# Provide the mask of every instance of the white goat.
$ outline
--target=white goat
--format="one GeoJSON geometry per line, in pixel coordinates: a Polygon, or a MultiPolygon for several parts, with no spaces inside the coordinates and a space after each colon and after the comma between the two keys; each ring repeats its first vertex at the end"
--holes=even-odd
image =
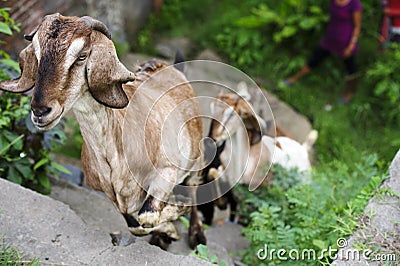
{"type": "MultiPolygon", "coordinates": [[[[0,83],[0,89],[13,92],[22,92],[32,89],[31,118],[36,127],[42,130],[48,130],[55,126],[68,110],[72,109],[78,120],[83,138],[82,159],[84,173],[87,184],[97,190],[103,191],[125,218],[132,233],[138,235],[154,232],[152,242],[165,248],[171,240],[179,237],[170,222],[192,209],[191,225],[189,231],[189,243],[192,248],[198,244],[206,242],[194,201],[193,206],[176,201],[170,204],[174,197],[172,191],[179,184],[198,185],[198,171],[202,164],[202,148],[200,144],[202,136],[202,122],[198,103],[194,100],[195,94],[182,73],[172,67],[166,67],[162,62],[154,61],[135,73],[130,72],[119,61],[109,33],[104,24],[89,17],[66,17],[59,14],[54,14],[45,17],[37,28],[24,38],[32,42],[21,52],[19,61],[22,73],[20,78],[0,83]]],[[[193,199],[196,187],[192,186],[189,190],[193,199]]]]}

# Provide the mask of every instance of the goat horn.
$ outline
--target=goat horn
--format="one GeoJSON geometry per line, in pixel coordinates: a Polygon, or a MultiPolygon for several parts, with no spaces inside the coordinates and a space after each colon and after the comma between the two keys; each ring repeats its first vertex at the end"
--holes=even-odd
{"type": "Polygon", "coordinates": [[[28,34],[24,34],[24,36],[23,36],[25,40],[30,41],[32,41],[34,36],[38,30],[38,29],[40,25],[39,23],[39,25],[35,27],[35,28],[32,32],[28,34]]]}
{"type": "Polygon", "coordinates": [[[94,30],[96,30],[102,33],[107,36],[108,39],[111,39],[111,34],[108,29],[106,25],[104,23],[89,16],[84,16],[79,19],[79,20],[84,22],[94,30]]]}
{"type": "Polygon", "coordinates": [[[56,14],[47,15],[44,17],[43,18],[41,22],[38,26],[34,27],[36,28],[28,34],[24,34],[24,39],[28,41],[32,41],[34,36],[38,30],[43,21],[49,18],[54,17],[59,17],[60,15],[60,13],[54,13],[56,14]]]}

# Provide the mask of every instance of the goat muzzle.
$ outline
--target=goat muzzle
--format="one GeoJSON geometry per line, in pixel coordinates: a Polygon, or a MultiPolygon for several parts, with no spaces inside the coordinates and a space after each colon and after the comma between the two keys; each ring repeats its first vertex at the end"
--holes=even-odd
{"type": "Polygon", "coordinates": [[[35,108],[33,107],[32,106],[31,110],[33,113],[37,118],[41,118],[47,115],[51,112],[52,108],[50,107],[44,106],[40,106],[35,108]]]}
{"type": "Polygon", "coordinates": [[[56,125],[57,125],[61,118],[64,113],[64,109],[60,106],[56,104],[51,105],[52,107],[44,105],[35,105],[33,101],[31,104],[31,119],[36,128],[40,130],[47,130],[52,128],[56,125]]]}

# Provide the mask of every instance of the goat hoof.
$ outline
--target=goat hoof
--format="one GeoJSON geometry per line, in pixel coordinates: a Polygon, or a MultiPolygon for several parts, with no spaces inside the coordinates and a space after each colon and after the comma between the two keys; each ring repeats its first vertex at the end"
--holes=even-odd
{"type": "Polygon", "coordinates": [[[156,226],[159,225],[160,217],[160,213],[158,212],[143,212],[145,213],[141,213],[138,218],[138,221],[141,226],[145,228],[151,228],[156,226]]]}
{"type": "Polygon", "coordinates": [[[205,235],[202,227],[201,226],[199,227],[195,226],[197,227],[192,229],[189,229],[189,245],[191,249],[194,249],[200,244],[206,245],[207,243],[205,235]]]}
{"type": "Polygon", "coordinates": [[[215,199],[215,203],[218,208],[218,209],[222,210],[226,210],[228,206],[228,199],[224,196],[221,197],[216,200],[215,199]]]}
{"type": "Polygon", "coordinates": [[[149,242],[152,246],[153,245],[157,246],[166,251],[171,243],[173,243],[171,242],[176,240],[172,238],[167,235],[166,233],[162,232],[152,232],[152,236],[149,242]]]}
{"type": "Polygon", "coordinates": [[[152,236],[149,242],[150,244],[158,246],[164,250],[167,250],[168,246],[174,241],[179,240],[181,237],[178,232],[175,226],[170,222],[166,223],[163,223],[158,230],[152,232],[152,236]]]}

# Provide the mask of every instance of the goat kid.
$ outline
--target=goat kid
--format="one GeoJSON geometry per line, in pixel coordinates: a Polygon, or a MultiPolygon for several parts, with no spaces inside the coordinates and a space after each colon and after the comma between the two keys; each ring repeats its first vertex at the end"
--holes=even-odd
{"type": "Polygon", "coordinates": [[[20,53],[19,62],[22,72],[18,79],[0,82],[0,89],[18,94],[32,89],[31,118],[35,126],[41,130],[48,130],[56,126],[67,111],[72,110],[77,117],[83,138],[82,155],[83,170],[87,184],[97,190],[103,191],[125,218],[131,232],[137,236],[153,232],[152,243],[166,248],[170,241],[180,238],[171,222],[192,209],[192,214],[189,232],[189,244],[193,248],[199,243],[206,244],[201,222],[198,218],[195,203],[195,195],[202,158],[201,152],[202,122],[199,116],[200,110],[193,90],[181,72],[158,61],[153,61],[134,73],[129,71],[119,61],[107,27],[101,22],[90,17],[67,17],[57,14],[46,16],[33,32],[24,38],[32,42],[20,53]],[[179,184],[193,184],[189,189],[193,201],[192,206],[186,202],[176,201],[169,203],[174,197],[172,191],[179,184]],[[173,119],[168,118],[173,113],[173,119]]]}

